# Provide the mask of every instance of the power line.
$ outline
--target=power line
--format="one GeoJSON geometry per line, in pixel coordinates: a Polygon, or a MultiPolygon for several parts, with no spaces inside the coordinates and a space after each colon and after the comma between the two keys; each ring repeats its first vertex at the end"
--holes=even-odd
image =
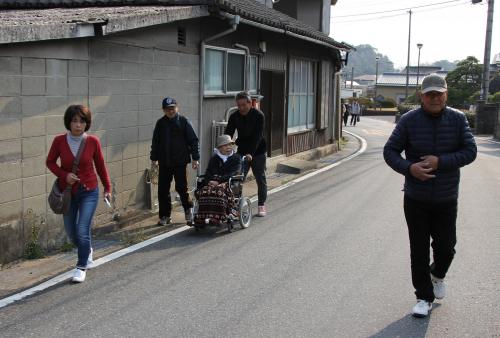
{"type": "Polygon", "coordinates": [[[338,16],[332,16],[331,20],[334,19],[348,17],[352,17],[356,16],[356,17],[369,15],[382,14],[393,12],[407,11],[410,10],[426,7],[435,6],[443,4],[451,3],[461,1],[463,0],[450,0],[448,1],[432,4],[423,5],[411,7],[396,9],[382,11],[366,13],[362,13],[346,15],[338,16]]]}
{"type": "MultiPolygon", "coordinates": [[[[363,21],[363,22],[383,19],[401,16],[406,16],[408,12],[402,12],[404,13],[399,13],[368,18],[361,18],[349,20],[339,21],[335,21],[334,23],[335,25],[339,24],[355,22],[363,21]]],[[[441,7],[437,8],[431,8],[419,10],[415,11],[415,13],[422,13],[430,11],[436,11],[449,8],[461,6],[469,4],[469,0],[467,0],[467,2],[456,4],[441,7]]]]}

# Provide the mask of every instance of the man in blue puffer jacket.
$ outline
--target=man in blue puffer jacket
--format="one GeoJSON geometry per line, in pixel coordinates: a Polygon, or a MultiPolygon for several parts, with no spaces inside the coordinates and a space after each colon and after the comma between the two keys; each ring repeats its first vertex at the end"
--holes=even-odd
{"type": "Polygon", "coordinates": [[[457,206],[458,192],[460,177],[460,168],[474,161],[477,153],[476,145],[465,116],[462,112],[446,106],[447,94],[447,84],[443,78],[434,73],[423,78],[421,93],[422,107],[404,114],[396,126],[384,148],[384,158],[387,164],[397,172],[405,176],[404,191],[404,211],[409,233],[411,258],[412,283],[416,291],[417,303],[411,311],[415,317],[426,317],[431,310],[434,299],[442,299],[445,295],[444,278],[455,254],[457,206]],[[429,251],[432,238],[433,262],[430,266],[429,251]],[[400,154],[405,151],[405,158],[400,154]]]}

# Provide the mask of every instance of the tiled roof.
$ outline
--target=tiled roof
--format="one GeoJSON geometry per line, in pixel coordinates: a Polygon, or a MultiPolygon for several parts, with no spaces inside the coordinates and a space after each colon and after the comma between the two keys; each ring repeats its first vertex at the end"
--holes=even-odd
{"type": "Polygon", "coordinates": [[[126,30],[135,29],[187,19],[209,16],[207,6],[125,6],[121,7],[101,7],[34,9],[12,10],[0,10],[0,44],[21,42],[94,36],[95,32],[94,25],[101,26],[104,34],[110,34],[126,30]]]}
{"type": "Polygon", "coordinates": [[[262,24],[281,29],[320,41],[337,48],[347,50],[351,50],[350,46],[338,42],[321,32],[312,27],[282,13],[273,9],[269,8],[254,0],[217,0],[217,6],[223,10],[232,14],[236,14],[242,17],[262,24]]]}
{"type": "MultiPolygon", "coordinates": [[[[442,67],[436,66],[410,66],[409,69],[409,73],[412,74],[417,74],[417,70],[418,72],[419,70],[420,74],[424,73],[428,74],[438,72],[442,70],[442,67]]],[[[407,67],[406,67],[400,71],[405,74],[406,74],[407,67]]]]}
{"type": "MultiPolygon", "coordinates": [[[[406,74],[398,73],[384,73],[378,76],[377,82],[377,86],[406,86],[406,74]]],[[[417,74],[409,74],[408,82],[410,86],[415,86],[417,82],[417,74]]],[[[430,73],[420,73],[418,79],[418,84],[420,84],[425,76],[430,73]]],[[[442,77],[446,77],[447,72],[441,71],[436,73],[438,75],[442,77]]]]}
{"type": "Polygon", "coordinates": [[[18,8],[26,8],[30,9],[41,8],[72,7],[98,7],[125,6],[168,5],[168,6],[175,5],[208,5],[213,3],[213,0],[0,0],[0,8],[7,8],[11,9],[18,8]]]}
{"type": "MultiPolygon", "coordinates": [[[[228,13],[238,15],[243,18],[248,20],[308,38],[327,46],[343,50],[350,50],[351,46],[336,41],[325,34],[299,21],[280,12],[270,8],[254,0],[2,0],[0,3],[0,8],[21,9],[42,9],[62,7],[78,7],[80,14],[83,8],[92,12],[91,8],[99,7],[104,8],[115,6],[121,6],[123,7],[132,6],[136,8],[154,5],[159,6],[182,6],[203,5],[212,7],[228,13]]],[[[68,10],[70,16],[75,14],[68,10]]],[[[0,14],[5,13],[5,11],[0,11],[0,14]]],[[[17,13],[18,17],[23,13],[17,13]]],[[[63,24],[68,22],[66,19],[63,24]]]]}

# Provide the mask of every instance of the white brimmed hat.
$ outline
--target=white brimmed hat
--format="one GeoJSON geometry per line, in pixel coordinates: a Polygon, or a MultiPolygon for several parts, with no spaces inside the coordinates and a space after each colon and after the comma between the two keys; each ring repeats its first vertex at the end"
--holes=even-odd
{"type": "Polygon", "coordinates": [[[234,144],[234,142],[229,135],[224,134],[217,137],[217,148],[222,146],[225,145],[230,144],[234,144]]]}
{"type": "Polygon", "coordinates": [[[421,91],[421,93],[424,94],[431,91],[444,92],[448,91],[447,90],[447,84],[444,78],[436,74],[431,74],[427,76],[422,80],[421,91]]]}

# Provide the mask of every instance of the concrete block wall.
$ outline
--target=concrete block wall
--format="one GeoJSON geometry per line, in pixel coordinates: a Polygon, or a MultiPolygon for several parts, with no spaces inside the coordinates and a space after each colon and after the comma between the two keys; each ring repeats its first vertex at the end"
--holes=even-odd
{"type": "MultiPolygon", "coordinates": [[[[26,243],[30,240],[31,225],[24,223],[23,218],[29,210],[45,219],[41,226],[40,243],[46,249],[57,248],[66,240],[61,217],[52,213],[48,207],[46,199],[55,177],[45,166],[45,160],[54,136],[65,131],[63,120],[64,110],[71,104],[87,104],[94,115],[90,132],[100,138],[113,186],[114,209],[110,210],[100,203],[95,218],[95,228],[109,221],[117,214],[124,214],[144,207],[146,200],[144,178],[144,170],[150,166],[149,154],[152,132],[157,119],[162,116],[161,99],[166,96],[173,96],[179,101],[181,110],[197,129],[198,78],[199,56],[190,52],[164,50],[147,44],[141,47],[141,41],[150,40],[150,35],[141,39],[140,34],[134,31],[134,44],[125,43],[119,39],[101,38],[85,42],[68,40],[47,43],[40,49],[40,43],[27,43],[14,46],[0,46],[0,265],[22,256],[26,243]]],[[[176,39],[175,28],[165,28],[157,33],[158,37],[176,39]],[[164,31],[172,31],[170,35],[164,31]]]]}
{"type": "Polygon", "coordinates": [[[0,263],[7,262],[20,256],[31,236],[31,225],[24,224],[23,219],[29,211],[47,220],[40,225],[41,229],[39,242],[44,247],[55,246],[63,241],[62,222],[47,210],[46,197],[54,178],[45,167],[45,157],[54,135],[64,131],[61,115],[71,98],[67,90],[67,60],[60,60],[49,58],[32,57],[27,49],[22,55],[10,55],[8,48],[6,51],[0,50],[0,80],[3,84],[0,88],[0,263]]]}

